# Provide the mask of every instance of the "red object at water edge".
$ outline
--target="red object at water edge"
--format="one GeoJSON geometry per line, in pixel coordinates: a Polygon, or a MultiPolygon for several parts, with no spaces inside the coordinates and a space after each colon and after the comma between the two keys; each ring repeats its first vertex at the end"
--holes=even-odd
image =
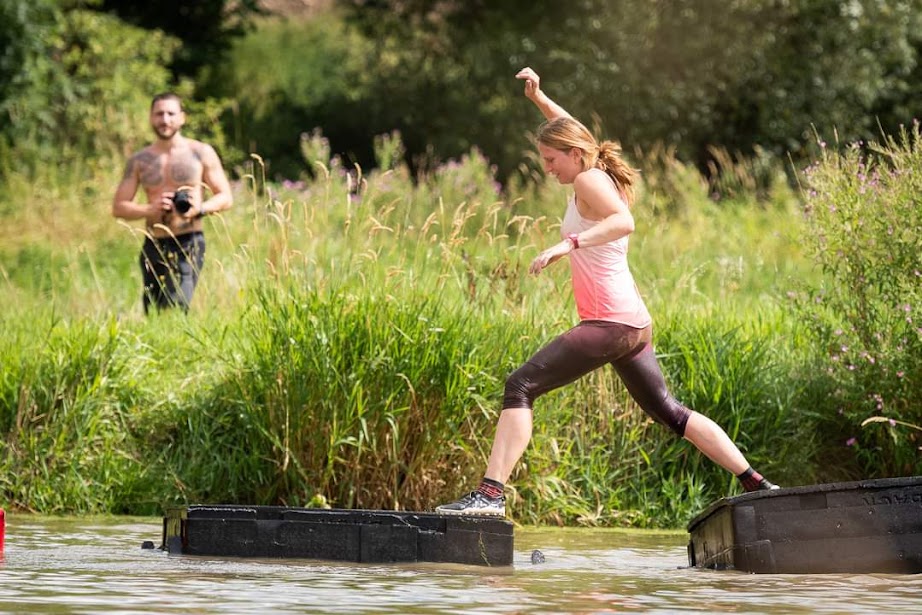
{"type": "Polygon", "coordinates": [[[3,509],[0,509],[0,554],[2,554],[4,549],[5,523],[5,513],[3,509]]]}

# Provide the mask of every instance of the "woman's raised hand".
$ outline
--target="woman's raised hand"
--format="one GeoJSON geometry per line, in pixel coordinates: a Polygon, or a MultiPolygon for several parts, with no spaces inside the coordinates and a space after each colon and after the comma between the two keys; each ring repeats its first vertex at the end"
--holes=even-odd
{"type": "Polygon", "coordinates": [[[525,96],[530,99],[534,99],[540,91],[540,77],[534,70],[529,67],[525,67],[518,72],[515,77],[518,79],[525,80],[525,96]]]}

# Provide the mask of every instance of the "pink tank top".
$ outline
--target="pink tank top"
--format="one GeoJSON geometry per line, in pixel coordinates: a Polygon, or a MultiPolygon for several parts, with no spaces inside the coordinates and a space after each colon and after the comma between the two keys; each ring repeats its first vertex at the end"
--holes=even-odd
{"type": "MultiPolygon", "coordinates": [[[[599,246],[580,248],[569,253],[572,276],[572,284],[578,313],[581,320],[599,320],[616,322],[639,328],[647,327],[653,321],[641,297],[627,263],[628,236],[619,239],[599,246]]],[[[583,218],[578,212],[575,194],[569,201],[565,216],[561,226],[561,233],[563,237],[571,233],[579,233],[595,226],[598,222],[583,218]]]]}

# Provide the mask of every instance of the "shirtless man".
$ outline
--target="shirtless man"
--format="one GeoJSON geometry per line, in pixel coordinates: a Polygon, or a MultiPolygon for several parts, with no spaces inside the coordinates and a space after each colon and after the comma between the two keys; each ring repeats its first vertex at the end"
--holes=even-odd
{"type": "Polygon", "coordinates": [[[180,131],[186,119],[181,100],[175,93],[164,93],[153,97],[150,113],[150,123],[157,137],[155,142],[133,155],[129,160],[113,200],[112,216],[128,220],[144,219],[146,223],[146,237],[140,257],[143,280],[143,303],[146,315],[152,303],[158,310],[176,305],[187,312],[204,261],[205,247],[201,217],[229,209],[232,204],[231,189],[220,160],[211,145],[181,136],[180,131]],[[184,212],[174,205],[174,196],[181,190],[187,190],[189,208],[184,212]],[[134,201],[140,186],[144,188],[146,203],[134,201]],[[203,186],[208,186],[212,197],[204,200],[203,186]]]}

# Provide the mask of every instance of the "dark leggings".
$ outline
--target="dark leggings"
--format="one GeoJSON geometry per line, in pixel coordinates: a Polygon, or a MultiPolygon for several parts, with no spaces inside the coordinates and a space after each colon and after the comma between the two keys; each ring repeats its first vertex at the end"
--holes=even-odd
{"type": "Polygon", "coordinates": [[[613,366],[632,397],[648,415],[682,437],[691,411],[669,395],[664,378],[653,351],[651,326],[640,329],[619,323],[603,321],[583,321],[542,348],[506,380],[503,408],[532,408],[534,400],[541,395],[572,382],[607,363],[613,366]]]}
{"type": "Polygon", "coordinates": [[[205,244],[204,235],[200,232],[193,232],[174,237],[153,239],[149,237],[144,242],[139,260],[143,279],[143,303],[145,315],[149,313],[150,306],[154,305],[159,310],[175,306],[187,311],[197,284],[200,272],[204,264],[205,244]]]}

